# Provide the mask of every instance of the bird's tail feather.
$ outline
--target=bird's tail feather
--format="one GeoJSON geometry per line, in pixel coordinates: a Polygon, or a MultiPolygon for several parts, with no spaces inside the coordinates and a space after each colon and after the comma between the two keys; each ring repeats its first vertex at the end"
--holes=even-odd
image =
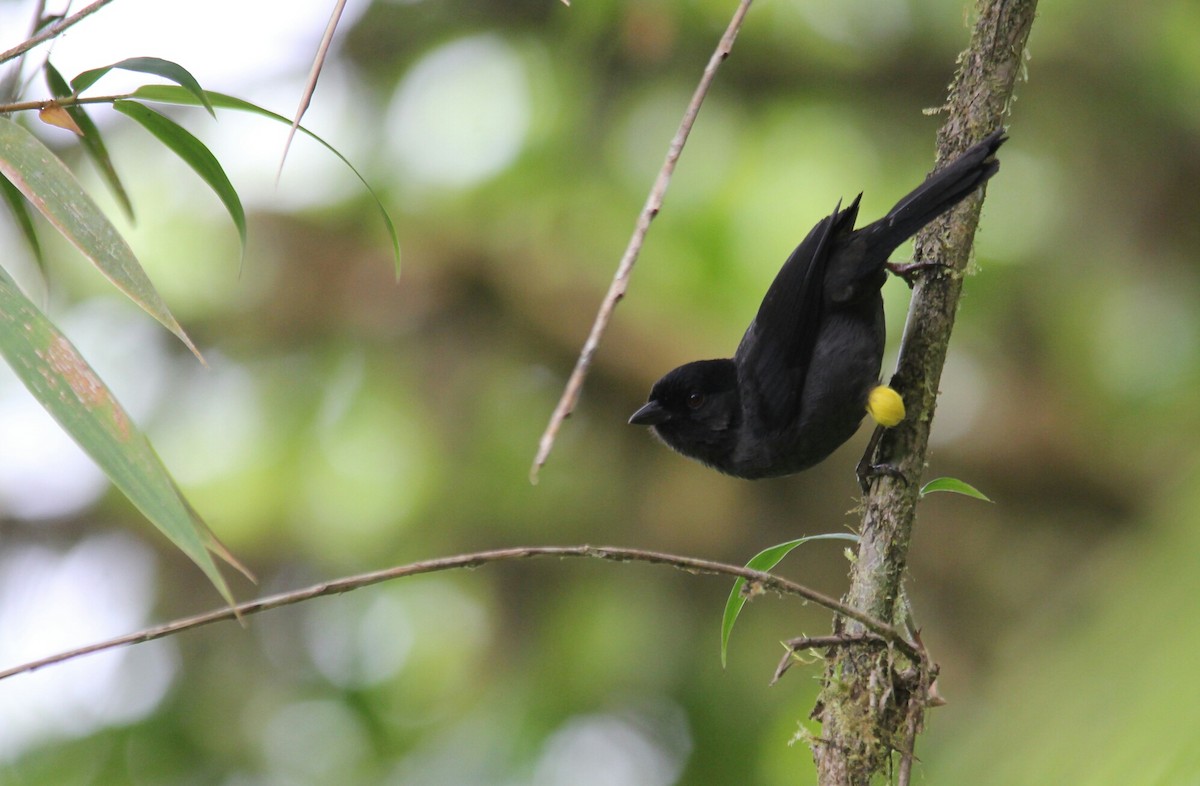
{"type": "Polygon", "coordinates": [[[888,214],[864,229],[875,236],[880,246],[888,244],[894,249],[930,222],[971,194],[998,171],[999,163],[994,157],[997,149],[1008,138],[1002,130],[997,130],[967,150],[951,163],[932,173],[924,182],[896,204],[888,214]]]}

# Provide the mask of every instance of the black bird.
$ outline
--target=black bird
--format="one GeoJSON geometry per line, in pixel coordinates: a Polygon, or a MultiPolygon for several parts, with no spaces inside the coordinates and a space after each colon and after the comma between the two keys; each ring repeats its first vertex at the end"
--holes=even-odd
{"type": "MultiPolygon", "coordinates": [[[[912,266],[891,265],[888,258],[900,244],[976,190],[999,170],[995,152],[1008,137],[999,129],[932,174],[879,221],[854,230],[861,194],[843,211],[840,201],[833,214],[819,222],[786,260],[732,358],[697,361],[676,368],[654,384],[647,403],[628,420],[631,424],[649,426],[669,448],[727,474],[751,480],[797,473],[819,463],[853,435],[868,410],[882,426],[894,426],[904,418],[903,403],[896,392],[879,384],[885,335],[882,289],[888,271],[911,275],[912,266]]],[[[873,444],[859,471],[869,463],[873,444]]]]}

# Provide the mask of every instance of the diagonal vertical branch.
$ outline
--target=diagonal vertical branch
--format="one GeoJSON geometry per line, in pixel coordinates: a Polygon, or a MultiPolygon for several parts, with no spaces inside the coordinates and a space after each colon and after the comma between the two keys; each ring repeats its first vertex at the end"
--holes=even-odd
{"type": "Polygon", "coordinates": [[[708,63],[671,143],[665,160],[636,223],[634,231],[569,379],[539,443],[539,447],[530,471],[530,482],[536,484],[540,468],[545,464],[563,421],[573,412],[596,350],[618,302],[624,297],[629,276],[636,261],[652,220],[657,216],[676,164],[719,67],[729,55],[752,0],[739,0],[738,6],[708,63]]]}
{"type": "MultiPolygon", "coordinates": [[[[876,479],[864,501],[861,540],[845,602],[877,618],[894,622],[903,616],[902,583],[937,393],[983,199],[982,193],[973,196],[919,233],[916,243],[915,260],[934,260],[946,266],[920,278],[914,289],[896,372],[890,384],[900,392],[911,414],[903,423],[885,433],[878,456],[899,466],[904,480],[886,476],[876,479]]],[[[907,781],[916,734],[920,730],[935,669],[924,659],[905,668],[893,653],[846,647],[830,654],[821,699],[813,714],[822,722],[821,738],[813,746],[821,785],[865,785],[885,770],[892,750],[901,751],[900,775],[907,781]]],[[[938,134],[938,164],[954,157],[1001,124],[1008,112],[1036,9],[1037,0],[978,0],[976,25],[949,92],[945,122],[938,134]]],[[[839,619],[834,627],[837,634],[861,633],[856,623],[839,619]]]]}

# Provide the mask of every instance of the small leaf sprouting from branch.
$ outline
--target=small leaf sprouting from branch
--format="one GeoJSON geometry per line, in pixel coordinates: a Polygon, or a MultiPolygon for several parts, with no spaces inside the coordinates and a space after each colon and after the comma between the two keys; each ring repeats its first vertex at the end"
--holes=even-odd
{"type": "Polygon", "coordinates": [[[950,477],[942,477],[930,481],[923,486],[918,494],[922,498],[931,493],[938,492],[947,492],[959,494],[988,502],[994,502],[990,498],[966,482],[950,477]]]}
{"type": "MultiPolygon", "coordinates": [[[[810,541],[835,539],[855,542],[859,540],[858,536],[850,533],[827,533],[803,537],[770,547],[758,553],[746,564],[747,568],[764,572],[768,572],[793,550],[799,546],[810,541]]],[[[724,610],[721,633],[721,661],[724,669],[727,659],[727,648],[732,629],[747,599],[746,588],[746,579],[738,577],[735,581],[724,610]]]]}

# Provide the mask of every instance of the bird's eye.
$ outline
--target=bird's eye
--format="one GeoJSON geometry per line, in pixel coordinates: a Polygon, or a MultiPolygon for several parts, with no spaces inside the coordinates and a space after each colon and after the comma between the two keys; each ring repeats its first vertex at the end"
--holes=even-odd
{"type": "Polygon", "coordinates": [[[704,404],[705,398],[703,394],[693,392],[686,398],[686,403],[689,408],[693,410],[700,408],[704,404]]]}

